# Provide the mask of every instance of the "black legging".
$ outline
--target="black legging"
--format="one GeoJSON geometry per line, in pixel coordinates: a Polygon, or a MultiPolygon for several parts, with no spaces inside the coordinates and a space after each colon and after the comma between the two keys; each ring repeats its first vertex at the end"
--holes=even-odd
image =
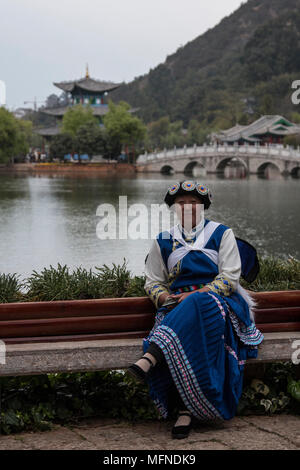
{"type": "MultiPolygon", "coordinates": [[[[150,345],[147,351],[147,353],[148,353],[154,356],[157,362],[157,364],[162,364],[165,360],[164,355],[161,349],[154,343],[150,343],[150,345]]],[[[176,385],[174,385],[171,396],[172,406],[172,408],[177,408],[180,410],[186,410],[186,407],[183,402],[175,386],[176,385]]]]}

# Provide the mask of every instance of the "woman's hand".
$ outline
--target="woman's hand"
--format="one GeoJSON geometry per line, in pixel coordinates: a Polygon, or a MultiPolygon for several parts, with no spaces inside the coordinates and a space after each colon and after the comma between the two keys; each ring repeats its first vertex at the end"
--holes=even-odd
{"type": "Polygon", "coordinates": [[[163,293],[159,296],[158,301],[158,305],[161,306],[165,301],[168,297],[172,297],[167,293],[165,293],[167,292],[163,293]]]}
{"type": "Polygon", "coordinates": [[[210,290],[209,288],[204,286],[203,288],[196,290],[188,292],[184,292],[179,294],[171,294],[169,297],[178,299],[178,303],[179,303],[185,299],[188,296],[196,292],[206,292],[210,290]]]}
{"type": "Polygon", "coordinates": [[[185,299],[185,298],[193,293],[193,291],[189,292],[185,292],[178,294],[173,294],[169,296],[172,298],[178,299],[178,303],[179,303],[185,299]]]}

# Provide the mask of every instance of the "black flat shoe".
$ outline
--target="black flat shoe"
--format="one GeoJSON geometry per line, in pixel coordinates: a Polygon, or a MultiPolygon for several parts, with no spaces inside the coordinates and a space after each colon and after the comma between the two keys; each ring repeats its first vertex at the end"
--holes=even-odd
{"type": "Polygon", "coordinates": [[[147,360],[150,364],[150,369],[146,372],[140,367],[138,365],[134,364],[128,367],[127,372],[133,377],[139,381],[145,383],[148,376],[151,370],[154,366],[154,365],[150,359],[148,357],[142,356],[141,359],[147,360]]]}
{"type": "Polygon", "coordinates": [[[172,438],[177,439],[183,439],[188,437],[192,426],[192,417],[190,413],[188,412],[183,412],[179,414],[178,418],[181,416],[187,416],[191,418],[191,420],[189,424],[187,425],[176,426],[174,425],[171,432],[172,436],[172,438]]]}

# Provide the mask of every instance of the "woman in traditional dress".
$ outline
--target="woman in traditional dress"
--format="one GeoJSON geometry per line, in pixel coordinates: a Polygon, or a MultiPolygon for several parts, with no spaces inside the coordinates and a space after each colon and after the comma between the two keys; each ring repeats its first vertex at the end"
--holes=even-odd
{"type": "Polygon", "coordinates": [[[247,246],[239,249],[233,230],[225,225],[204,218],[204,211],[210,207],[212,196],[208,187],[193,181],[177,182],[169,188],[164,200],[169,207],[174,206],[180,222],[169,231],[161,232],[153,242],[145,266],[145,291],[157,308],[155,323],[148,337],[144,339],[144,355],[127,369],[131,375],[149,384],[150,394],[162,417],[166,418],[175,406],[178,411],[178,418],[172,429],[172,438],[184,438],[188,436],[193,418],[202,421],[231,419],[235,414],[242,389],[244,365],[247,359],[257,357],[257,346],[263,339],[261,332],[256,329],[253,316],[254,301],[249,294],[239,283],[244,258],[247,262],[247,246]]]}

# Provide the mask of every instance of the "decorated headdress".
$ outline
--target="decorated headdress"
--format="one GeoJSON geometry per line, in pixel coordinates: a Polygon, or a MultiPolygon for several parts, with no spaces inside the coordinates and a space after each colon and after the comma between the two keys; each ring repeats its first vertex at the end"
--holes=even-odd
{"type": "Polygon", "coordinates": [[[204,209],[208,209],[212,201],[212,196],[211,192],[208,187],[203,184],[188,180],[181,182],[177,182],[173,184],[169,187],[164,199],[164,201],[170,208],[175,202],[176,197],[182,195],[187,194],[191,194],[199,198],[204,205],[204,209]]]}

